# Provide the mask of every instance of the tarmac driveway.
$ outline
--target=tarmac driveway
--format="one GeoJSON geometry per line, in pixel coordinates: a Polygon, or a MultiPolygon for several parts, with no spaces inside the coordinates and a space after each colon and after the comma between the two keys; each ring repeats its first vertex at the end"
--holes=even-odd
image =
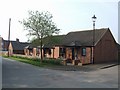
{"type": "Polygon", "coordinates": [[[3,57],[2,64],[2,72],[3,70],[2,74],[3,78],[2,85],[3,88],[117,88],[118,86],[118,66],[110,67],[112,68],[102,69],[87,69],[87,67],[78,71],[71,71],[55,70],[43,68],[38,67],[31,65],[16,61],[9,59],[4,59],[3,57]]]}

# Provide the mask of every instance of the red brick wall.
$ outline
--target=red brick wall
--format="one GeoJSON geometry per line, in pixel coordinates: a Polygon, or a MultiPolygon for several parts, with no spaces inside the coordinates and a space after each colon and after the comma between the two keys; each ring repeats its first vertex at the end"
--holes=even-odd
{"type": "Polygon", "coordinates": [[[84,64],[89,64],[90,63],[91,55],[91,49],[92,48],[88,47],[86,49],[86,56],[82,56],[81,52],[80,55],[80,59],[83,65],[84,64]]]}
{"type": "MultiPolygon", "coordinates": [[[[90,63],[91,55],[91,48],[90,47],[86,47],[86,56],[82,56],[82,47],[78,48],[75,48],[75,53],[78,51],[78,58],[82,63],[83,64],[89,64],[90,63]],[[77,50],[77,49],[78,49],[78,50],[77,50]]],[[[72,52],[71,48],[66,48],[66,58],[68,58],[72,59],[72,52]]]]}
{"type": "Polygon", "coordinates": [[[118,60],[118,52],[117,54],[118,50],[117,52],[117,47],[113,37],[110,31],[108,30],[103,37],[98,43],[95,47],[95,53],[94,51],[95,55],[95,59],[94,62],[96,63],[105,62],[109,62],[118,60]]]}
{"type": "Polygon", "coordinates": [[[59,56],[59,47],[55,47],[54,52],[54,58],[58,58],[59,56]]]}
{"type": "Polygon", "coordinates": [[[33,48],[33,56],[36,57],[36,48],[33,48]]]}

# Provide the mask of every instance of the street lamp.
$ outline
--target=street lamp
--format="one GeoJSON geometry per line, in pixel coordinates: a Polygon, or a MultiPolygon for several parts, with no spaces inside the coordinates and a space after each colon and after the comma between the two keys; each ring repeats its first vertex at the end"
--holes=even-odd
{"type": "Polygon", "coordinates": [[[92,17],[93,25],[93,51],[92,49],[93,54],[93,58],[92,62],[94,65],[94,52],[95,46],[94,48],[95,40],[95,22],[97,18],[95,15],[92,17]]]}
{"type": "Polygon", "coordinates": [[[8,50],[8,58],[10,55],[10,51],[9,47],[10,43],[10,32],[11,22],[11,18],[9,18],[9,27],[8,40],[8,48],[7,46],[8,50]]]}

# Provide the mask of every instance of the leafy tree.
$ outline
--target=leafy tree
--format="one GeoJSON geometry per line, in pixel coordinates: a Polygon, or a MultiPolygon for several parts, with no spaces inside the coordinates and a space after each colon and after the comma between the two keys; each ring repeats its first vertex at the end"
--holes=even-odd
{"type": "MultiPolygon", "coordinates": [[[[31,36],[39,40],[41,51],[42,52],[43,41],[43,37],[44,38],[48,36],[50,36],[54,34],[58,34],[60,29],[57,29],[57,27],[53,21],[52,20],[53,17],[52,14],[51,15],[48,11],[46,12],[32,11],[28,11],[29,15],[30,16],[26,19],[23,19],[23,21],[19,21],[23,24],[25,30],[29,31],[28,32],[27,36],[28,35],[31,36]]],[[[41,63],[42,61],[43,59],[42,54],[41,52],[41,63]]]]}

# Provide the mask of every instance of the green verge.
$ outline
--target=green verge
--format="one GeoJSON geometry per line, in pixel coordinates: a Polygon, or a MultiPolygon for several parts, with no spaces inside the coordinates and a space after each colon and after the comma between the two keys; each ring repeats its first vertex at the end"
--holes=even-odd
{"type": "Polygon", "coordinates": [[[5,58],[9,58],[13,60],[20,61],[21,62],[30,64],[35,66],[44,67],[51,67],[58,66],[62,66],[61,61],[63,60],[61,60],[57,59],[59,60],[53,59],[45,59],[41,62],[43,63],[41,63],[39,58],[30,58],[18,56],[13,56],[7,57],[9,56],[2,56],[5,58]]]}

